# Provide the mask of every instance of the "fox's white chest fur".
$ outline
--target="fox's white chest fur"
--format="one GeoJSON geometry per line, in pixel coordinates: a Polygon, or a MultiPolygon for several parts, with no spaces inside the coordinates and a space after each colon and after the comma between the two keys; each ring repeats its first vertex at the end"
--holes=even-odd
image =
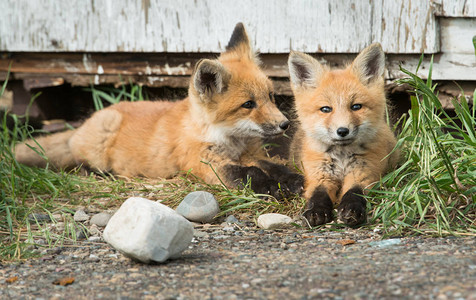
{"type": "Polygon", "coordinates": [[[325,153],[326,153],[326,166],[324,166],[325,171],[335,177],[343,178],[346,175],[353,169],[364,163],[364,162],[361,158],[361,156],[365,151],[364,147],[360,145],[349,145],[345,146],[330,146],[325,153]]]}

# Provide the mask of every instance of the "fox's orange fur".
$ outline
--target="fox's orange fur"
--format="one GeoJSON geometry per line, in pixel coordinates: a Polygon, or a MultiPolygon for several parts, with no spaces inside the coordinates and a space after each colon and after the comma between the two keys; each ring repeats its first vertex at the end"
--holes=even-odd
{"type": "Polygon", "coordinates": [[[351,65],[344,69],[331,70],[306,54],[296,52],[290,53],[289,64],[292,87],[295,97],[297,114],[300,126],[293,143],[293,163],[302,165],[305,177],[305,197],[308,201],[305,216],[312,225],[322,224],[333,220],[332,207],[337,205],[340,219],[350,225],[358,225],[366,220],[366,202],[362,195],[365,190],[377,182],[383,174],[395,165],[398,159],[398,152],[391,153],[396,143],[394,135],[385,119],[386,103],[383,74],[384,70],[384,54],[379,44],[373,44],[361,52],[351,65]]]}
{"type": "MultiPolygon", "coordinates": [[[[190,171],[208,183],[218,184],[219,180],[208,162],[227,185],[232,186],[252,176],[252,187],[258,192],[277,194],[278,186],[277,178],[273,178],[276,168],[290,175],[289,183],[294,184],[299,177],[268,161],[262,146],[262,138],[280,135],[289,127],[289,121],[277,108],[274,102],[272,83],[259,68],[259,62],[251,48],[245,29],[241,23],[236,26],[226,51],[216,60],[204,59],[198,62],[193,73],[189,89],[189,97],[179,102],[123,102],[94,113],[80,128],[68,132],[37,139],[52,164],[61,169],[81,165],[126,176],[137,176],[169,178],[181,171],[190,171]]],[[[16,157],[18,161],[30,165],[43,166],[47,163],[24,143],[16,147],[16,157]]],[[[297,182],[293,192],[301,183],[297,182]]],[[[27,142],[34,147],[33,142],[27,142]]]]}

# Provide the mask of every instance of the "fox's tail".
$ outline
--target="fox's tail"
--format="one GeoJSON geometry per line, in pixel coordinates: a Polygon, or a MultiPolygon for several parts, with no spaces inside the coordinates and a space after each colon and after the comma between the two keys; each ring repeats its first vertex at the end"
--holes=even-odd
{"type": "Polygon", "coordinates": [[[47,163],[58,169],[68,169],[73,168],[77,165],[69,147],[69,140],[76,130],[69,130],[64,132],[58,133],[52,135],[40,137],[34,140],[28,140],[15,146],[15,157],[18,162],[29,166],[46,167],[47,163]]]}

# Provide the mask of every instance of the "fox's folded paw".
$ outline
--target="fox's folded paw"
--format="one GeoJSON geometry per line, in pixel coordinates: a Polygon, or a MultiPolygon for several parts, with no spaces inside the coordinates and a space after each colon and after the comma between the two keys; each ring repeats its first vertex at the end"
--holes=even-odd
{"type": "Polygon", "coordinates": [[[333,204],[329,196],[326,191],[324,187],[319,187],[314,190],[312,197],[308,201],[306,205],[306,209],[303,214],[309,223],[310,226],[316,226],[331,222],[334,218],[333,213],[333,204]]]}
{"type": "Polygon", "coordinates": [[[251,178],[251,189],[257,194],[270,195],[279,200],[283,199],[287,196],[285,192],[281,189],[279,183],[275,180],[266,174],[260,169],[256,167],[252,166],[253,167],[245,167],[246,172],[244,178],[251,178]]]}
{"type": "Polygon", "coordinates": [[[275,180],[280,183],[281,191],[285,197],[289,197],[294,195],[299,194],[303,191],[304,181],[304,176],[300,174],[292,172],[289,168],[284,165],[271,162],[262,159],[259,163],[260,167],[268,173],[269,177],[275,180]]]}
{"type": "Polygon", "coordinates": [[[253,191],[257,194],[269,195],[279,200],[285,197],[279,187],[278,182],[270,178],[263,179],[263,178],[260,180],[256,180],[251,182],[251,187],[253,191]]]}
{"type": "Polygon", "coordinates": [[[363,190],[359,187],[354,187],[345,193],[338,208],[338,216],[341,221],[350,226],[356,226],[362,224],[366,222],[366,201],[363,197],[363,190]]]}
{"type": "Polygon", "coordinates": [[[284,189],[292,195],[295,194],[301,194],[303,190],[304,184],[304,176],[300,174],[294,173],[289,173],[282,177],[280,181],[282,189],[284,190],[284,189]]]}

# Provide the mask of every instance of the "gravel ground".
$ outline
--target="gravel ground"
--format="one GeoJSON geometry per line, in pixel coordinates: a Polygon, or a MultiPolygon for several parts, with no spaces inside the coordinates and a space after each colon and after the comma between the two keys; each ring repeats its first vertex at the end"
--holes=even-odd
{"type": "Polygon", "coordinates": [[[259,230],[252,222],[239,225],[201,225],[196,227],[195,238],[181,258],[161,264],[147,265],[131,261],[103,242],[83,242],[73,247],[65,247],[43,250],[40,258],[18,263],[0,265],[0,299],[193,299],[476,299],[476,237],[454,238],[407,237],[382,240],[380,234],[366,229],[347,229],[341,232],[327,230],[307,231],[297,229],[259,230]],[[74,283],[64,286],[53,283],[66,277],[74,278],[74,283]]]}

